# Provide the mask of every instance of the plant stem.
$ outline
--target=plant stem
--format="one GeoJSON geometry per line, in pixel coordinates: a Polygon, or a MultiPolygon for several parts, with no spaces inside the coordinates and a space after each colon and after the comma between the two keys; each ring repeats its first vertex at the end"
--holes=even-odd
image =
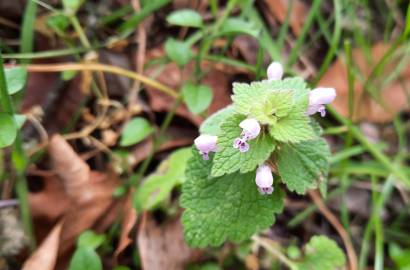
{"type": "Polygon", "coordinates": [[[150,163],[151,162],[156,151],[160,145],[164,133],[169,126],[175,114],[177,108],[178,108],[182,101],[182,95],[178,95],[178,96],[172,108],[171,109],[167,114],[161,126],[157,137],[154,141],[152,148],[148,156],[144,161],[138,171],[137,176],[134,181],[130,184],[135,185],[138,183],[135,181],[140,181],[145,173],[150,163]]]}
{"type": "Polygon", "coordinates": [[[265,239],[255,235],[252,238],[253,241],[259,245],[263,247],[269,252],[273,255],[292,270],[297,270],[298,268],[297,264],[292,261],[285,256],[281,251],[273,247],[272,243],[269,242],[272,242],[268,239],[265,239]]]}
{"type": "MultiPolygon", "coordinates": [[[[18,133],[15,140],[13,146],[12,159],[16,174],[16,191],[18,198],[20,206],[21,216],[24,228],[26,234],[30,240],[30,245],[33,250],[35,247],[35,241],[33,235],[32,224],[29,205],[28,202],[28,190],[26,180],[24,175],[27,164],[27,160],[25,156],[22,144],[20,133],[18,133]]],[[[14,110],[12,101],[8,93],[2,58],[0,54],[0,90],[1,104],[4,111],[14,117],[14,110]]]]}
{"type": "Polygon", "coordinates": [[[397,178],[397,180],[402,181],[406,186],[410,187],[410,181],[406,174],[392,163],[390,162],[389,158],[378,149],[374,144],[370,143],[357,127],[350,122],[352,121],[347,120],[331,107],[328,107],[329,111],[339,122],[348,127],[349,130],[355,139],[359,141],[373,156],[377,160],[397,178]]]}

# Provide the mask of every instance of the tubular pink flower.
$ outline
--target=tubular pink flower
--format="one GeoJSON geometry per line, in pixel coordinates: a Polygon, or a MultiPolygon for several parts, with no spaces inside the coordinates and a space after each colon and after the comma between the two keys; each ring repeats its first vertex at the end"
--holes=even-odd
{"type": "Polygon", "coordinates": [[[315,112],[320,112],[320,113],[323,118],[326,114],[325,105],[330,103],[333,102],[336,97],[336,90],[333,88],[326,88],[320,87],[310,91],[309,96],[309,106],[307,112],[308,115],[311,115],[317,113],[315,112]]]}
{"type": "Polygon", "coordinates": [[[250,146],[246,141],[251,140],[257,137],[260,133],[261,128],[257,120],[253,119],[244,119],[239,125],[242,129],[241,137],[235,139],[233,143],[233,147],[243,153],[248,151],[250,146]]]}
{"type": "Polygon", "coordinates": [[[259,135],[261,128],[257,120],[253,119],[245,119],[238,125],[243,129],[242,134],[244,138],[244,139],[249,140],[256,138],[259,135]]]}
{"type": "Polygon", "coordinates": [[[216,152],[217,150],[217,136],[215,136],[203,134],[198,137],[194,140],[194,143],[199,152],[202,156],[204,160],[208,160],[209,158],[209,153],[212,152],[216,152]]]}
{"type": "Polygon", "coordinates": [[[255,181],[259,191],[262,194],[271,194],[274,190],[272,186],[273,184],[273,178],[271,170],[268,165],[264,164],[263,164],[261,165],[260,165],[256,172],[256,176],[255,181]]]}
{"type": "Polygon", "coordinates": [[[283,73],[283,68],[281,64],[278,62],[273,62],[268,66],[267,70],[267,74],[268,80],[281,80],[284,72],[283,73]]]}

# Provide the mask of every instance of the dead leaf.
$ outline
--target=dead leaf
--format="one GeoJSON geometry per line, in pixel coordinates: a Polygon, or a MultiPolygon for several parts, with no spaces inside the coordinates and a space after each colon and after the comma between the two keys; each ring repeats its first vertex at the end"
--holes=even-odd
{"type": "Polygon", "coordinates": [[[63,220],[56,225],[54,227],[47,237],[36,250],[25,262],[22,269],[25,270],[41,269],[44,270],[53,270],[55,266],[57,260],[58,248],[60,241],[60,236],[63,225],[63,220]]]}
{"type": "Polygon", "coordinates": [[[138,234],[138,248],[143,269],[156,270],[163,270],[165,265],[167,270],[178,270],[185,269],[185,266],[190,262],[198,258],[201,252],[198,250],[194,250],[187,246],[187,245],[183,238],[183,230],[179,217],[162,224],[157,224],[157,223],[152,215],[148,213],[144,213],[138,234]]]}
{"type": "Polygon", "coordinates": [[[128,193],[126,202],[125,203],[125,208],[124,215],[122,221],[122,227],[120,236],[119,243],[114,253],[115,259],[118,260],[118,256],[124,251],[127,246],[131,244],[133,240],[131,239],[129,234],[134,227],[137,221],[137,213],[135,209],[132,204],[132,195],[134,191],[133,190],[128,193]]]}
{"type": "MultiPolygon", "coordinates": [[[[292,9],[290,13],[289,24],[293,32],[297,36],[299,36],[308,13],[308,9],[306,5],[300,0],[293,0],[292,9]]],[[[286,19],[286,18],[290,4],[290,0],[264,0],[269,10],[276,19],[282,24],[286,19]]]]}
{"type": "MultiPolygon", "coordinates": [[[[409,91],[410,83],[410,64],[401,71],[401,78],[394,81],[381,90],[381,99],[384,103],[385,108],[371,98],[369,94],[363,91],[363,85],[357,78],[355,81],[354,90],[355,96],[353,120],[357,122],[361,121],[365,121],[377,123],[382,123],[391,121],[398,112],[410,110],[407,97],[410,93],[409,91]]],[[[348,91],[347,68],[343,59],[339,58],[328,70],[319,83],[320,86],[324,86],[335,87],[337,91],[337,97],[333,104],[336,110],[346,118],[348,115],[348,91]]],[[[369,76],[374,66],[367,63],[364,53],[357,48],[352,51],[352,58],[355,64],[363,74],[365,79],[369,76]]],[[[380,60],[391,45],[390,44],[378,43],[373,46],[371,52],[373,63],[377,63],[380,60]]],[[[392,72],[396,66],[397,62],[388,64],[383,74],[378,77],[384,78],[392,72]]],[[[381,87],[380,81],[376,81],[375,87],[381,87]]]]}

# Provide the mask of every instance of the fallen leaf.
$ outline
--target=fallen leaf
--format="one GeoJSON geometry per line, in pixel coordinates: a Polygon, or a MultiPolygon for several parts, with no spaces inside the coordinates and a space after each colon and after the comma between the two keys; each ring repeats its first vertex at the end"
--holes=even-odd
{"type": "Polygon", "coordinates": [[[187,264],[197,259],[201,254],[200,250],[195,250],[188,247],[183,238],[183,231],[179,216],[162,224],[158,224],[150,213],[146,212],[143,216],[138,233],[138,248],[143,269],[156,270],[163,270],[165,265],[167,270],[179,270],[184,269],[187,264]]]}
{"type": "MultiPolygon", "coordinates": [[[[49,221],[39,218],[35,219],[36,223],[43,227],[49,226],[51,222],[56,222],[53,220],[61,215],[64,220],[59,238],[57,267],[59,269],[65,269],[77,238],[82,232],[88,229],[92,229],[98,232],[102,232],[106,230],[118,216],[118,212],[122,209],[127,210],[124,206],[124,200],[116,199],[112,196],[114,190],[120,184],[117,176],[112,173],[104,173],[95,171],[91,171],[89,167],[63,138],[59,135],[55,135],[51,138],[48,150],[53,171],[48,174],[43,173],[43,178],[47,178],[44,188],[39,194],[30,194],[31,208],[36,217],[46,217],[50,219],[49,221]],[[41,202],[51,204],[50,207],[42,205],[41,202]],[[64,203],[62,207],[60,204],[59,199],[64,203]],[[54,191],[57,191],[55,197],[54,191]],[[45,208],[41,210],[38,208],[45,208]]],[[[55,264],[51,255],[45,265],[55,264]]],[[[46,239],[51,238],[50,233],[46,239]]]]}
{"type": "MultiPolygon", "coordinates": [[[[409,111],[410,107],[408,101],[410,82],[410,65],[407,65],[401,72],[399,78],[385,86],[380,92],[381,98],[383,102],[383,106],[377,102],[366,92],[364,92],[363,85],[358,79],[355,80],[354,93],[353,120],[357,122],[366,121],[376,123],[383,123],[391,121],[399,112],[405,111],[409,111]]],[[[337,98],[332,104],[338,112],[346,118],[348,115],[348,91],[347,68],[343,58],[339,58],[331,66],[320,81],[318,85],[328,87],[334,87],[337,91],[337,98]]],[[[352,58],[356,66],[363,74],[364,78],[368,77],[376,64],[369,65],[366,60],[365,55],[361,49],[357,48],[352,50],[352,58]]],[[[371,48],[371,54],[373,63],[377,63],[383,56],[386,51],[390,48],[391,44],[377,43],[371,48]]],[[[383,73],[378,77],[382,79],[389,75],[397,66],[397,62],[392,62],[387,65],[383,73]]],[[[382,81],[376,80],[374,86],[380,88],[382,81]]]]}
{"type": "Polygon", "coordinates": [[[25,270],[39,269],[46,270],[54,270],[57,259],[58,252],[58,248],[60,241],[60,236],[63,225],[63,221],[57,223],[47,237],[36,250],[25,262],[22,269],[25,270]]]}
{"type": "Polygon", "coordinates": [[[134,227],[137,221],[137,213],[135,209],[132,204],[132,195],[134,191],[132,189],[132,191],[128,193],[126,202],[125,203],[125,209],[123,217],[121,227],[122,225],[121,232],[119,242],[119,243],[114,253],[115,259],[118,260],[118,256],[124,251],[127,246],[131,244],[133,240],[130,237],[130,233],[134,227]]]}
{"type": "MultiPolygon", "coordinates": [[[[293,0],[292,9],[290,13],[289,24],[293,32],[297,36],[299,36],[308,13],[308,9],[306,5],[300,0],[293,0]]],[[[290,5],[291,0],[265,0],[265,3],[272,14],[280,23],[284,22],[288,13],[288,9],[290,5]]]]}

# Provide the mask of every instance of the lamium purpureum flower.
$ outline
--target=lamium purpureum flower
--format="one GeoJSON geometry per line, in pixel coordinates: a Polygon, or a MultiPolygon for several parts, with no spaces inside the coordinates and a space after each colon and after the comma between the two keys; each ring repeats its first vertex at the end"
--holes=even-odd
{"type": "Polygon", "coordinates": [[[261,128],[257,120],[253,119],[244,119],[239,125],[242,129],[241,137],[234,140],[233,147],[237,149],[241,152],[247,152],[249,149],[249,144],[246,142],[255,138],[259,135],[261,128]]]}
{"type": "Polygon", "coordinates": [[[216,152],[217,150],[217,136],[215,136],[203,134],[198,137],[194,140],[194,143],[197,149],[202,156],[204,160],[209,160],[209,153],[212,152],[216,152]]]}
{"type": "Polygon", "coordinates": [[[281,80],[283,75],[283,69],[282,65],[278,62],[273,62],[268,66],[267,70],[267,74],[268,80],[281,80]]]}
{"type": "Polygon", "coordinates": [[[323,118],[326,114],[325,106],[324,105],[331,103],[336,97],[336,90],[333,88],[327,88],[319,87],[309,92],[309,106],[307,112],[308,115],[311,115],[317,113],[315,112],[320,112],[320,113],[323,118]]]}
{"type": "Polygon", "coordinates": [[[273,183],[273,176],[271,170],[269,166],[265,164],[261,164],[258,168],[256,172],[256,176],[255,180],[256,184],[258,187],[258,191],[262,194],[272,194],[274,188],[272,187],[273,183]]]}

